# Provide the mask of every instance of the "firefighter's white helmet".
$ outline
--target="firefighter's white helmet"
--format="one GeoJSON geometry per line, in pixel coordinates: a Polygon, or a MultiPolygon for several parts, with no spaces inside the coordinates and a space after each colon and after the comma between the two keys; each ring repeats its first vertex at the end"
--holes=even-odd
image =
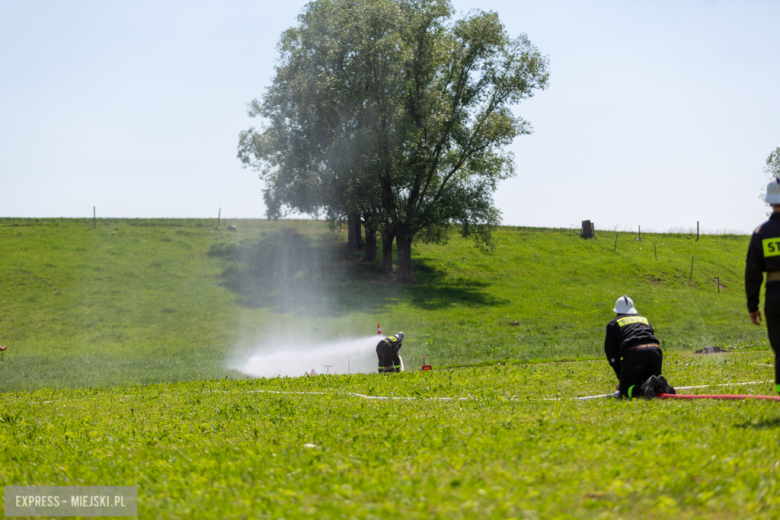
{"type": "Polygon", "coordinates": [[[404,333],[402,332],[400,332],[396,334],[396,337],[399,339],[397,340],[403,341],[404,337],[404,333]]]}
{"type": "Polygon", "coordinates": [[[620,314],[638,314],[638,311],[634,307],[634,301],[629,297],[624,295],[617,299],[613,312],[620,314]]]}
{"type": "Polygon", "coordinates": [[[780,204],[780,175],[771,180],[767,185],[767,189],[766,193],[765,202],[772,204],[780,204]]]}

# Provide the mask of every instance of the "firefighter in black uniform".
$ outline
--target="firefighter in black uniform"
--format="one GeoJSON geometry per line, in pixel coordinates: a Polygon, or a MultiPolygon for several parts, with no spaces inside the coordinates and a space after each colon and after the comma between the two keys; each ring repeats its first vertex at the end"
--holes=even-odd
{"type": "Polygon", "coordinates": [[[652,326],[646,318],[638,314],[630,297],[624,295],[617,300],[613,311],[618,315],[607,324],[604,350],[610,364],[618,378],[620,395],[629,398],[640,396],[651,398],[658,393],[676,393],[662,375],[662,352],[652,326]]]}
{"type": "Polygon", "coordinates": [[[746,259],[745,284],[748,311],[752,322],[756,325],[760,325],[762,320],[759,304],[760,289],[763,281],[763,272],[767,271],[764,308],[769,342],[775,354],[775,377],[776,389],[780,394],[780,226],[780,177],[775,177],[767,186],[765,201],[772,206],[773,212],[768,221],[764,223],[755,229],[751,238],[746,259]]]}
{"type": "Polygon", "coordinates": [[[376,351],[378,358],[379,373],[400,372],[402,364],[400,357],[398,353],[402,346],[402,342],[404,338],[404,333],[400,332],[395,335],[387,337],[380,341],[376,347],[376,351]]]}

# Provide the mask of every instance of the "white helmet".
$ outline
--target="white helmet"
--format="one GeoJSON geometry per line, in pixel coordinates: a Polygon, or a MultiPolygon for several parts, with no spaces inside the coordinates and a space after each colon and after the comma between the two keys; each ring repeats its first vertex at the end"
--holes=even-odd
{"type": "Polygon", "coordinates": [[[767,190],[765,198],[765,202],[772,204],[780,204],[780,175],[771,180],[767,185],[767,190]]]}
{"type": "Polygon", "coordinates": [[[396,334],[396,337],[401,341],[403,341],[404,337],[404,333],[402,332],[400,332],[396,334]]]}
{"type": "Polygon", "coordinates": [[[623,294],[616,302],[612,312],[619,314],[638,314],[638,311],[634,307],[634,301],[629,297],[623,294]]]}

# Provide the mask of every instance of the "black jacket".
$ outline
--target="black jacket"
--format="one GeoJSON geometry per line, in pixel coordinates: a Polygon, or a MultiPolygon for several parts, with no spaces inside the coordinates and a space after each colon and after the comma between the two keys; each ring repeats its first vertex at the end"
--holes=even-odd
{"type": "Polygon", "coordinates": [[[653,343],[661,344],[654,335],[654,331],[647,318],[637,314],[619,314],[607,324],[604,350],[608,361],[618,377],[620,377],[621,357],[625,356],[629,348],[638,345],[653,343]]]}
{"type": "Polygon", "coordinates": [[[379,345],[383,345],[391,349],[397,353],[401,349],[402,345],[402,340],[398,339],[397,335],[393,335],[385,338],[381,341],[380,341],[379,345]]]}
{"type": "Polygon", "coordinates": [[[748,311],[752,313],[759,309],[759,302],[760,288],[763,281],[763,271],[780,271],[780,213],[773,213],[768,221],[755,229],[751,238],[747,254],[745,274],[745,286],[748,311]]]}

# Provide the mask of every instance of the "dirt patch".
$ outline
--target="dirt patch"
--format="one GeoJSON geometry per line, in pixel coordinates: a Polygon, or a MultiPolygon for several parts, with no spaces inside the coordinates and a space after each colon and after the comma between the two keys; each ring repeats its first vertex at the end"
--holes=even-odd
{"type": "Polygon", "coordinates": [[[702,349],[695,351],[695,354],[700,355],[704,355],[724,353],[728,353],[727,349],[717,346],[709,346],[702,349]]]}
{"type": "Polygon", "coordinates": [[[646,275],[646,280],[651,283],[657,285],[662,285],[664,284],[664,280],[653,275],[646,275]]]}

